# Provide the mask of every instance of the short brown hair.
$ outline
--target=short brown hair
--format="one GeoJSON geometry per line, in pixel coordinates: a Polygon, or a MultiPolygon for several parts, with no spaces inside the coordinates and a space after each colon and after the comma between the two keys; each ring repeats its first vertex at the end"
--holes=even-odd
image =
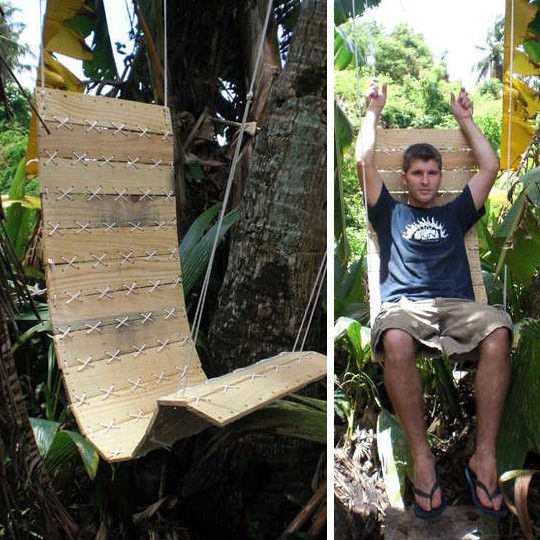
{"type": "Polygon", "coordinates": [[[411,165],[412,161],[417,159],[424,161],[435,160],[440,171],[442,171],[442,157],[437,148],[430,144],[426,143],[418,143],[409,146],[405,151],[403,155],[403,159],[402,168],[403,172],[407,172],[411,165]]]}

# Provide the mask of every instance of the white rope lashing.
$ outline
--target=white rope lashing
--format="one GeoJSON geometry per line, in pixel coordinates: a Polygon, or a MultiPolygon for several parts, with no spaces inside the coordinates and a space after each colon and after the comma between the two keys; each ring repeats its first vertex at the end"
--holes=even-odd
{"type": "Polygon", "coordinates": [[[326,274],[327,266],[327,252],[326,250],[319,267],[317,275],[313,286],[310,295],[297,335],[292,351],[292,352],[303,352],[305,344],[320,295],[326,274]],[[302,339],[300,347],[297,351],[297,345],[302,335],[302,339]],[[305,323],[308,317],[309,313],[309,318],[306,325],[305,323]]]}

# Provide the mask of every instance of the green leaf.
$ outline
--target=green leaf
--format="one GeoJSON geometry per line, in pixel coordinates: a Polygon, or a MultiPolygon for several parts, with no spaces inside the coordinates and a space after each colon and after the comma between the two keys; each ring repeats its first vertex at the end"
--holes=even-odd
{"type": "Polygon", "coordinates": [[[28,330],[23,333],[19,338],[17,342],[13,346],[13,352],[14,352],[34,336],[39,333],[46,332],[52,332],[52,322],[48,319],[40,322],[33,326],[28,330]]]}
{"type": "Polygon", "coordinates": [[[338,28],[334,30],[334,65],[335,69],[340,70],[344,69],[353,61],[354,55],[344,33],[338,28]]]}
{"type": "Polygon", "coordinates": [[[413,472],[412,459],[405,435],[399,422],[395,417],[386,410],[382,409],[378,416],[377,427],[377,445],[379,458],[381,463],[386,492],[391,506],[395,508],[404,508],[403,498],[405,491],[405,485],[406,475],[412,478],[413,472]]]}
{"type": "Polygon", "coordinates": [[[189,256],[202,237],[212,221],[218,214],[223,203],[217,203],[205,211],[195,219],[184,236],[180,244],[180,256],[181,260],[189,256]]]}
{"type": "MultiPolygon", "coordinates": [[[[209,263],[213,245],[217,232],[217,222],[197,243],[189,252],[185,252],[184,256],[181,260],[184,292],[186,296],[192,291],[196,284],[201,281],[207,269],[209,263]]],[[[219,240],[221,241],[229,229],[238,219],[238,211],[234,210],[225,216],[220,231],[220,236],[219,240]]]]}
{"type": "Polygon", "coordinates": [[[343,154],[352,143],[354,140],[354,129],[352,124],[344,112],[336,102],[334,107],[335,113],[335,119],[334,123],[335,135],[339,143],[339,147],[342,153],[343,154]]]}
{"type": "Polygon", "coordinates": [[[99,455],[95,449],[80,433],[71,431],[65,431],[75,445],[80,456],[84,467],[88,475],[91,479],[95,478],[99,464],[99,455]]]}
{"type": "Polygon", "coordinates": [[[38,449],[41,455],[45,456],[53,444],[53,442],[60,429],[60,423],[55,421],[38,418],[33,418],[29,418],[31,424],[38,449]]]}

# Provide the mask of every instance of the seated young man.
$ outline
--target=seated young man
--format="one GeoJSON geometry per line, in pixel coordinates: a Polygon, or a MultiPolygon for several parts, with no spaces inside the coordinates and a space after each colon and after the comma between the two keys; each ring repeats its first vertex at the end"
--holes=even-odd
{"type": "Polygon", "coordinates": [[[478,349],[478,363],[475,382],[477,419],[475,449],[466,468],[466,475],[475,504],[484,512],[497,516],[505,515],[502,496],[498,489],[495,447],[509,382],[509,360],[512,326],[511,317],[497,308],[475,302],[463,236],[484,213],[484,204],[493,185],[499,166],[495,153],[472,119],[473,106],[465,90],[461,89],[457,98],[451,93],[450,102],[452,113],[471,146],[479,167],[459,196],[450,203],[437,207],[435,200],[441,182],[442,159],[437,149],[428,144],[413,144],[404,152],[402,181],[408,192],[407,203],[400,203],[390,195],[374,162],[377,123],[386,102],[387,88],[385,83],[380,90],[375,79],[366,95],[367,109],[358,140],[356,157],[360,181],[368,207],[368,217],[378,236],[381,260],[380,281],[382,309],[372,326],[372,350],[383,362],[385,386],[408,439],[414,461],[415,514],[421,518],[431,518],[441,513],[445,504],[432,453],[427,440],[422,388],[416,365],[418,347],[426,347],[450,355],[478,349]]]}

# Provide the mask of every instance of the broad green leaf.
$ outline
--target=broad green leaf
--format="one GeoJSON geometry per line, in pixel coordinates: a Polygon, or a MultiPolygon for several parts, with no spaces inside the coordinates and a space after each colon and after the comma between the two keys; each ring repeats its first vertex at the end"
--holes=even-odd
{"type": "Polygon", "coordinates": [[[353,346],[354,351],[360,355],[362,351],[361,330],[361,326],[358,321],[345,317],[339,317],[334,326],[334,343],[344,338],[348,339],[349,343],[353,346]]]}
{"type": "Polygon", "coordinates": [[[183,237],[180,243],[180,256],[181,260],[188,256],[202,237],[212,221],[218,214],[223,203],[217,203],[206,210],[195,219],[183,237]]]}
{"type": "Polygon", "coordinates": [[[379,5],[380,0],[334,0],[334,25],[341,25],[354,15],[357,17],[361,16],[367,8],[379,5]]]}
{"type": "Polygon", "coordinates": [[[354,129],[352,124],[344,112],[338,104],[336,103],[334,107],[335,115],[335,125],[334,123],[335,134],[339,142],[339,147],[342,153],[343,154],[354,140],[354,129]]]}
{"type": "MultiPolygon", "coordinates": [[[[185,257],[181,260],[184,292],[187,296],[196,284],[202,279],[207,269],[210,259],[212,248],[217,232],[217,222],[201,239],[193,248],[190,253],[186,253],[185,257]]],[[[225,216],[220,231],[220,240],[223,238],[229,229],[238,219],[238,211],[234,210],[225,216]]]]}
{"type": "Polygon", "coordinates": [[[55,421],[38,418],[34,418],[30,417],[29,419],[31,424],[38,449],[41,455],[45,456],[51,447],[56,436],[60,429],[60,424],[55,421]]]}
{"type": "Polygon", "coordinates": [[[403,498],[405,491],[405,486],[406,476],[413,477],[412,460],[406,438],[399,421],[391,414],[387,410],[382,409],[378,416],[377,427],[377,445],[379,458],[381,462],[383,476],[385,483],[385,487],[390,506],[394,508],[404,508],[403,498]]]}
{"type": "Polygon", "coordinates": [[[80,433],[72,431],[65,431],[75,445],[83,463],[85,469],[88,475],[91,479],[95,478],[99,464],[99,455],[95,449],[80,433]]]}
{"type": "Polygon", "coordinates": [[[334,30],[334,65],[335,69],[340,70],[345,69],[353,60],[354,56],[346,39],[342,31],[341,32],[339,28],[334,30]]]}
{"type": "Polygon", "coordinates": [[[91,49],[93,56],[90,61],[86,61],[82,64],[85,76],[94,80],[107,79],[111,79],[115,80],[119,78],[111,43],[106,14],[102,0],[96,0],[94,17],[91,19],[85,16],[79,16],[74,18],[69,24],[83,32],[93,21],[93,41],[91,49]]]}
{"type": "Polygon", "coordinates": [[[52,322],[48,319],[44,320],[33,326],[22,334],[14,345],[13,347],[13,351],[17,350],[20,347],[34,336],[39,333],[44,332],[52,332],[52,322]]]}

